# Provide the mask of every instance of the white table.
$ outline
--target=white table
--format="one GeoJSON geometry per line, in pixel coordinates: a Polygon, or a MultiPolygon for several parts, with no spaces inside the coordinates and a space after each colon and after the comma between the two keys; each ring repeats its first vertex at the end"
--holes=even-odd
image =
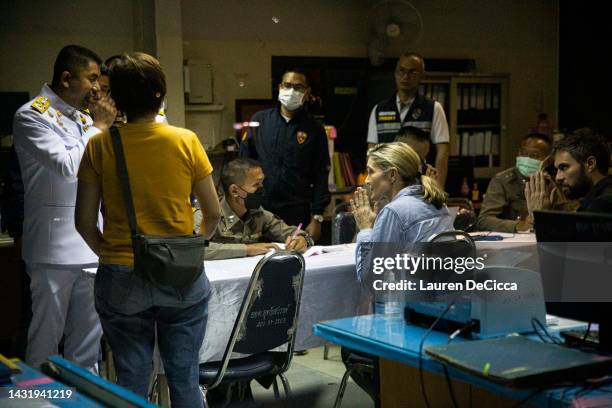
{"type": "MultiPolygon", "coordinates": [[[[324,342],[321,338],[312,334],[312,325],[320,321],[329,320],[369,313],[368,299],[357,280],[355,270],[355,244],[346,244],[332,247],[326,247],[336,251],[305,257],[306,267],[295,349],[299,350],[321,346],[324,342]]],[[[208,307],[209,312],[204,342],[200,351],[200,362],[221,360],[253,270],[262,256],[212,261],[205,261],[205,271],[211,283],[212,291],[208,307]]],[[[535,234],[502,234],[505,238],[501,241],[477,241],[478,254],[487,253],[489,258],[488,264],[504,264],[508,266],[537,267],[537,251],[535,234]]],[[[95,273],[96,269],[90,269],[85,272],[95,273]]]]}
{"type": "MultiPolygon", "coordinates": [[[[305,257],[306,264],[305,277],[301,302],[295,350],[317,347],[323,344],[323,339],[312,334],[312,325],[320,321],[352,316],[367,312],[361,307],[368,307],[362,300],[361,288],[355,274],[355,243],[330,247],[334,252],[305,257]]],[[[209,313],[204,343],[200,351],[200,362],[220,360],[224,351],[252,273],[261,256],[254,257],[212,261],[205,261],[205,270],[212,287],[212,294],[209,301],[209,313]]]]}
{"type": "MultiPolygon", "coordinates": [[[[355,266],[355,243],[326,247],[327,253],[305,257],[306,268],[299,317],[295,350],[318,347],[323,344],[323,339],[312,334],[312,326],[319,321],[336,319],[367,313],[369,306],[356,277],[355,266]]],[[[212,291],[208,306],[208,318],[204,341],[200,351],[200,362],[221,360],[223,354],[254,268],[262,256],[212,261],[205,261],[205,271],[211,283],[212,291]]],[[[88,268],[83,271],[90,276],[95,276],[97,268],[88,268]]]]}

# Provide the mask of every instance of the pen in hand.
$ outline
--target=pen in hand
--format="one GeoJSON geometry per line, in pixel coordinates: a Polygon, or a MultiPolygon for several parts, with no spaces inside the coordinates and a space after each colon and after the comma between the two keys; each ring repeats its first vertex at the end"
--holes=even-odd
{"type": "Polygon", "coordinates": [[[296,229],[292,234],[288,243],[287,244],[287,249],[290,249],[291,244],[295,239],[300,232],[301,231],[302,223],[299,223],[299,224],[296,229]]]}

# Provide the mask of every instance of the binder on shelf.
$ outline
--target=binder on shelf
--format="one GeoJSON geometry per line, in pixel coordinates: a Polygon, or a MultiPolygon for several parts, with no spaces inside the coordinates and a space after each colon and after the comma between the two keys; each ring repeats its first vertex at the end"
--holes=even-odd
{"type": "Polygon", "coordinates": [[[465,110],[469,109],[470,105],[470,89],[465,85],[463,85],[462,88],[462,97],[463,95],[462,109],[465,110]]]}
{"type": "Polygon", "coordinates": [[[487,130],[484,134],[484,154],[490,155],[489,154],[491,153],[492,149],[492,132],[491,130],[487,130]]]}
{"type": "Polygon", "coordinates": [[[354,186],[356,185],[356,180],[354,171],[352,167],[351,158],[350,160],[350,156],[348,153],[344,156],[346,157],[347,167],[351,185],[354,186]]]}
{"type": "Polygon", "coordinates": [[[461,155],[465,155],[465,156],[469,154],[469,141],[470,133],[466,131],[464,131],[461,136],[461,155]]]}
{"type": "Polygon", "coordinates": [[[333,157],[333,161],[334,179],[337,190],[345,187],[344,179],[342,175],[341,165],[340,162],[340,158],[338,152],[334,152],[333,157]]]}
{"type": "Polygon", "coordinates": [[[475,85],[476,89],[476,109],[483,110],[485,109],[485,85],[475,85]]]}
{"type": "Polygon", "coordinates": [[[344,178],[345,186],[351,186],[355,185],[355,178],[353,172],[352,167],[348,153],[339,153],[340,161],[342,168],[342,173],[344,178]]]}
{"type": "Polygon", "coordinates": [[[494,155],[499,155],[500,153],[500,135],[498,134],[494,134],[492,135],[492,139],[491,154],[494,155]]]}
{"type": "Polygon", "coordinates": [[[451,151],[451,155],[460,155],[461,153],[461,135],[457,133],[456,135],[455,133],[455,137],[451,138],[452,142],[451,151]]]}
{"type": "Polygon", "coordinates": [[[333,158],[334,154],[334,150],[335,146],[334,141],[337,136],[337,132],[335,126],[325,125],[324,128],[326,133],[328,145],[328,151],[330,162],[330,169],[328,177],[328,186],[331,191],[335,191],[336,187],[335,181],[334,164],[333,158]]]}
{"type": "Polygon", "coordinates": [[[475,141],[474,142],[475,146],[474,155],[477,156],[483,155],[485,154],[484,147],[484,132],[476,132],[474,136],[475,141]]]}
{"type": "Polygon", "coordinates": [[[463,110],[463,106],[462,104],[463,100],[463,96],[462,92],[463,88],[462,85],[458,85],[457,87],[457,91],[456,96],[457,97],[456,102],[457,110],[459,111],[463,110]]]}
{"type": "Polygon", "coordinates": [[[469,136],[469,140],[468,155],[471,156],[475,156],[476,148],[476,139],[475,134],[471,133],[469,136]]]}
{"type": "Polygon", "coordinates": [[[469,88],[469,108],[472,109],[476,109],[477,105],[477,98],[476,89],[476,85],[471,85],[469,88]]]}
{"type": "Polygon", "coordinates": [[[500,91],[498,87],[494,87],[493,89],[492,96],[492,109],[496,109],[494,110],[500,109],[500,91]]]}
{"type": "Polygon", "coordinates": [[[445,85],[439,85],[440,89],[440,97],[439,101],[443,108],[446,106],[447,94],[448,94],[447,89],[445,85]]]}
{"type": "Polygon", "coordinates": [[[485,98],[485,109],[489,110],[492,109],[492,101],[493,87],[492,85],[488,85],[487,87],[486,85],[485,98]]]}

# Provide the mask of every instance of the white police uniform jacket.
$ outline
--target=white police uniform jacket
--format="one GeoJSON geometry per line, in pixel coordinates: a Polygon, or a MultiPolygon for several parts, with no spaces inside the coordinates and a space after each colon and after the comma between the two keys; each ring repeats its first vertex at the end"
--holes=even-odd
{"type": "Polygon", "coordinates": [[[46,83],[42,88],[40,95],[17,110],[14,119],[13,132],[15,149],[18,155],[24,184],[25,201],[24,206],[23,244],[22,254],[24,261],[32,263],[63,264],[85,264],[98,262],[98,258],[90,249],[76,230],[74,219],[78,168],[88,140],[95,134],[100,133],[89,116],[69,105],[53,92],[46,83]]]}

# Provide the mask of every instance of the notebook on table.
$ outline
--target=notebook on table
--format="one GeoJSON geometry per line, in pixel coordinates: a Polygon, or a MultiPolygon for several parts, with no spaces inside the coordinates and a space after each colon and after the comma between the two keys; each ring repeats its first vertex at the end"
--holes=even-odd
{"type": "Polygon", "coordinates": [[[561,382],[574,381],[590,378],[595,378],[612,373],[612,357],[588,353],[554,344],[535,341],[522,336],[510,336],[508,337],[470,341],[452,344],[427,347],[424,351],[433,358],[451,366],[496,383],[517,388],[523,388],[544,387],[561,382]]]}

